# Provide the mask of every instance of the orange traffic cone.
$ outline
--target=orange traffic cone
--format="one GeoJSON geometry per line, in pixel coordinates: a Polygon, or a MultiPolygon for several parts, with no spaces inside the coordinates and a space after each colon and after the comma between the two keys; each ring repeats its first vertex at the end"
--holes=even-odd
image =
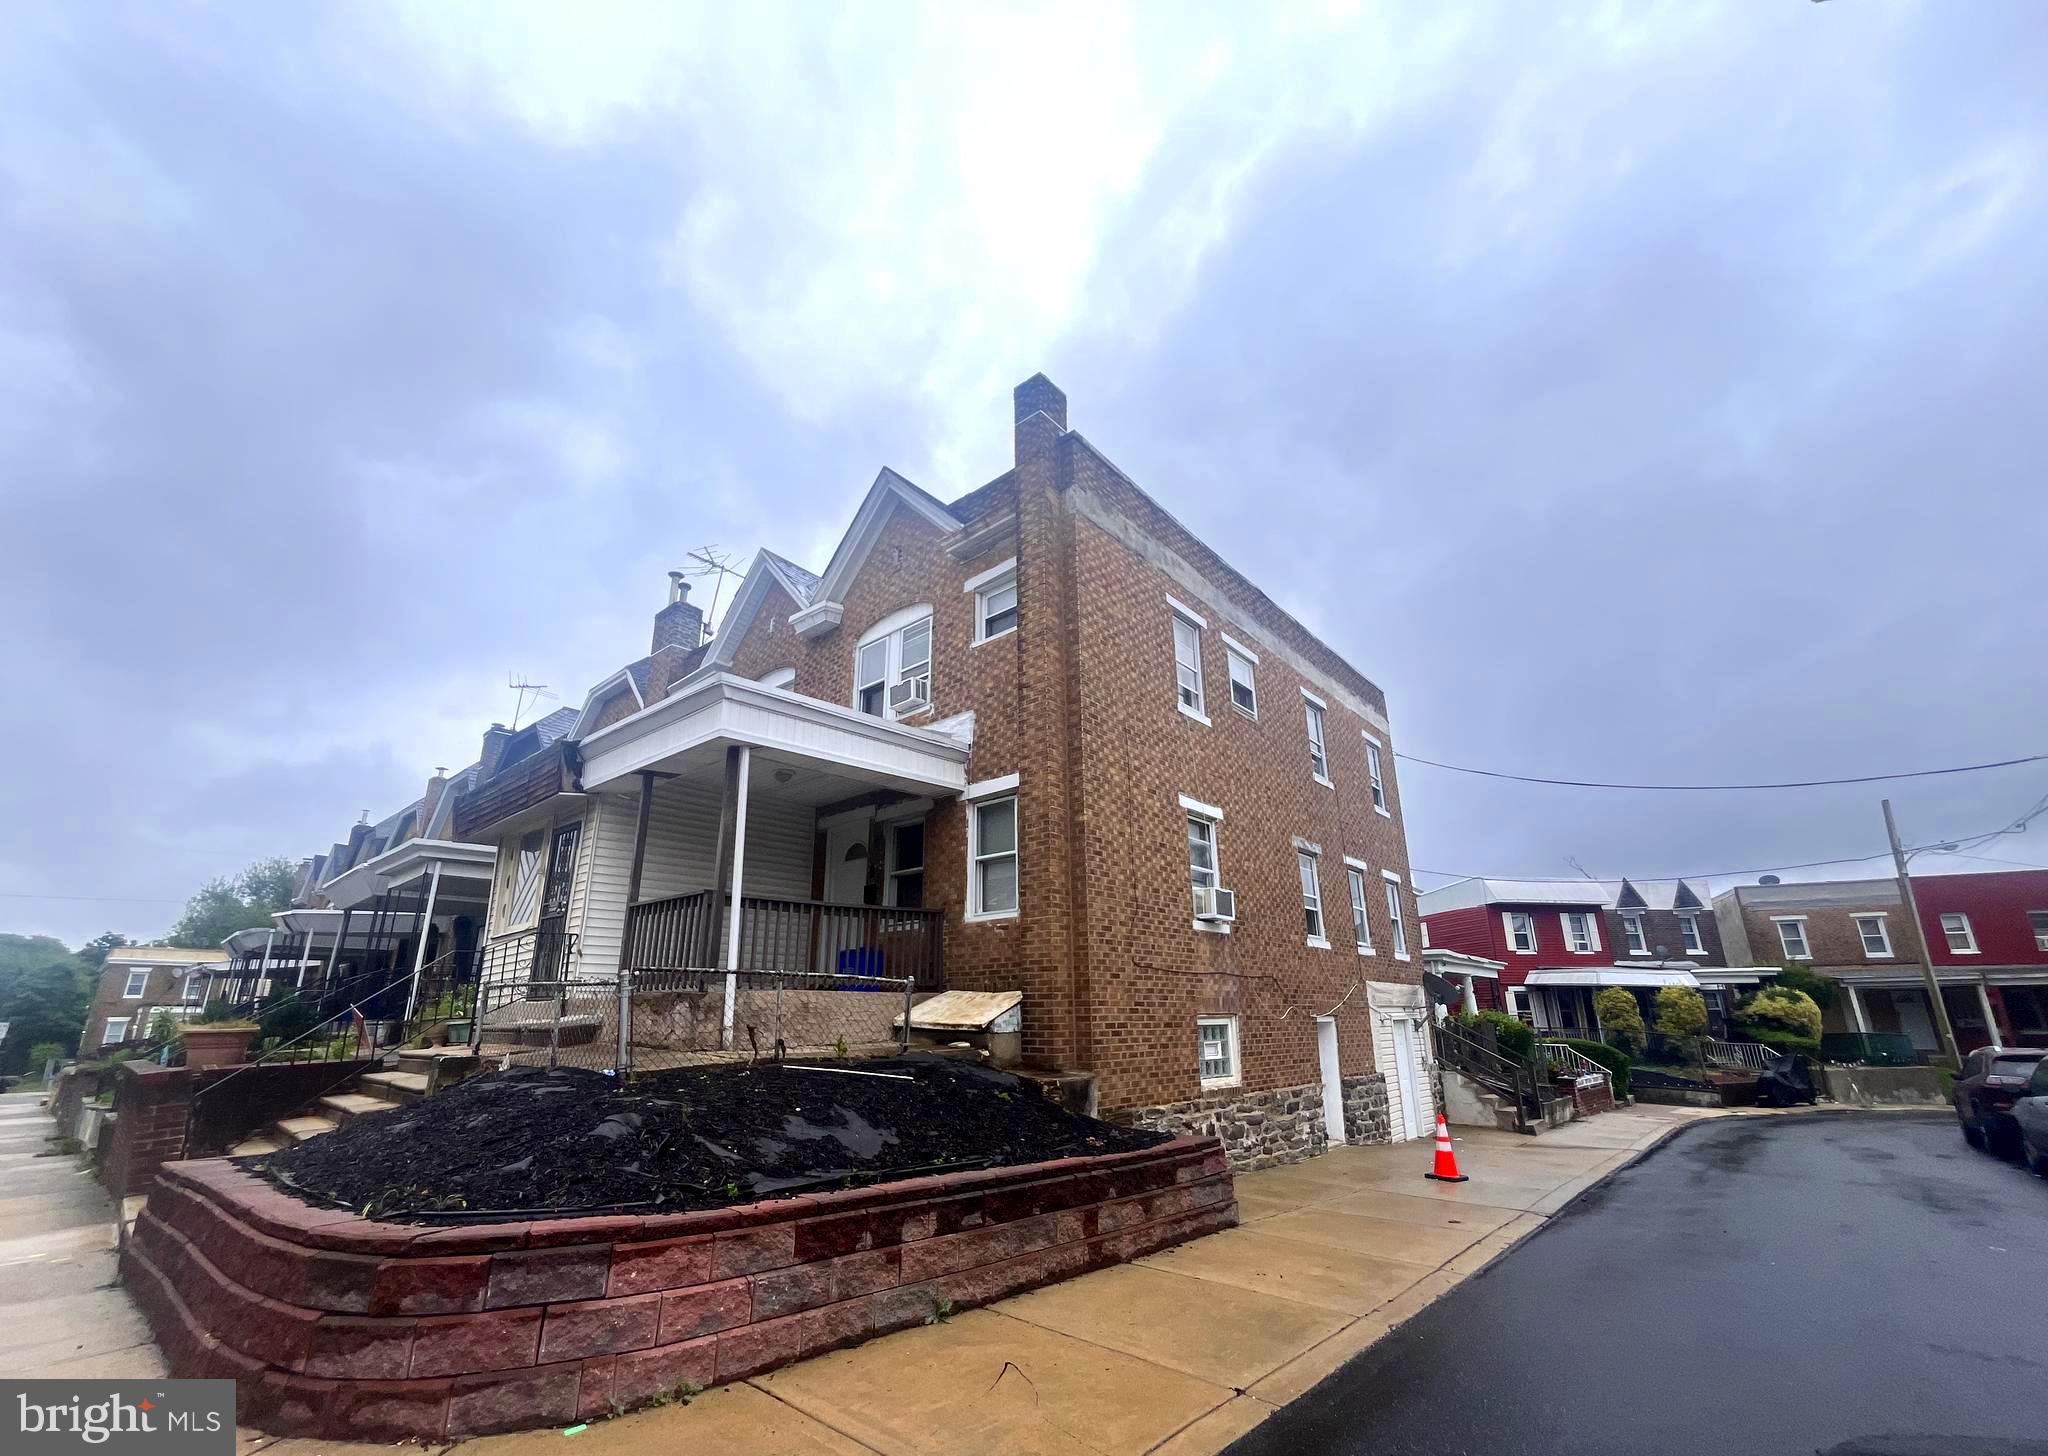
{"type": "Polygon", "coordinates": [[[1430,1179],[1448,1182],[1470,1181],[1458,1170],[1445,1116],[1438,1112],[1433,1170],[1424,1175],[1430,1179]]]}

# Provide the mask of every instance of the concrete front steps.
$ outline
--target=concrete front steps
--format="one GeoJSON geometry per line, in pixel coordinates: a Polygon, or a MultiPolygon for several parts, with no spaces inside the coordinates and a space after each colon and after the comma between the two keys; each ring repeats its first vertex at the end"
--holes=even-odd
{"type": "Polygon", "coordinates": [[[348,1086],[320,1097],[312,1108],[281,1119],[231,1147],[227,1155],[236,1157],[268,1154],[331,1132],[350,1118],[387,1111],[456,1083],[477,1070],[480,1059],[465,1046],[400,1050],[397,1054],[398,1069],[363,1072],[348,1086]]]}
{"type": "MultiPolygon", "coordinates": [[[[1518,1131],[1512,1099],[1483,1085],[1459,1070],[1446,1065],[1442,1067],[1446,1120],[1455,1125],[1490,1127],[1506,1132],[1518,1131]]],[[[1564,1126],[1574,1119],[1573,1104],[1568,1098],[1546,1098],[1543,1102],[1543,1114],[1528,1131],[1538,1136],[1546,1130],[1564,1126]]]]}

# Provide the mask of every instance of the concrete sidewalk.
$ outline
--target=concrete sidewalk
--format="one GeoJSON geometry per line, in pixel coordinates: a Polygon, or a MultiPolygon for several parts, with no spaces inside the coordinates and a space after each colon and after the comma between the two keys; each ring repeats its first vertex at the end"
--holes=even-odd
{"type": "MultiPolygon", "coordinates": [[[[1532,1232],[1579,1193],[1682,1125],[1717,1112],[1639,1106],[1533,1138],[1460,1128],[1457,1157],[1471,1181],[1453,1186],[1426,1181],[1430,1144],[1339,1148],[1312,1162],[1240,1176],[1241,1228],[707,1393],[692,1402],[589,1425],[568,1447],[556,1429],[468,1442],[478,1456],[621,1456],[650,1449],[754,1453],[1205,1453],[1217,1451],[1532,1232]]],[[[334,1442],[253,1440],[273,1456],[336,1452],[334,1442]]]]}
{"type": "Polygon", "coordinates": [[[115,1281],[115,1208],[98,1181],[77,1157],[56,1153],[55,1128],[37,1092],[0,1094],[0,1374],[12,1378],[154,1378],[166,1372],[145,1322],[115,1281]]]}

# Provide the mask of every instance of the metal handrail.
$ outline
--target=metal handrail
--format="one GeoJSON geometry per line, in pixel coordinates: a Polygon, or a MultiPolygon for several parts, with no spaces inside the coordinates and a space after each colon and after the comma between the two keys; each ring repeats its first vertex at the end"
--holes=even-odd
{"type": "Polygon", "coordinates": [[[1566,1068],[1579,1077],[1598,1077],[1606,1083],[1611,1095],[1612,1089],[1612,1075],[1608,1070],[1575,1048],[1556,1041],[1539,1042],[1539,1049],[1544,1055],[1548,1066],[1566,1068]]]}
{"type": "Polygon", "coordinates": [[[1527,1132],[1541,1110],[1542,1096],[1535,1069],[1454,1023],[1444,1022],[1435,1027],[1440,1063],[1460,1071],[1497,1094],[1508,1098],[1513,1108],[1518,1131],[1527,1132]]]}
{"type": "Polygon", "coordinates": [[[1742,1067],[1758,1071],[1768,1070],[1774,1057],[1780,1054],[1777,1050],[1765,1044],[1750,1042],[1726,1042],[1703,1036],[1699,1043],[1702,1060],[1711,1064],[1742,1067]]]}

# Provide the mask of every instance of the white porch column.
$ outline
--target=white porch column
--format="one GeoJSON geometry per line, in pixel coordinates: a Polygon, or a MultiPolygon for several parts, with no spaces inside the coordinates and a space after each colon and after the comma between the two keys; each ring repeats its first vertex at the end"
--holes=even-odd
{"type": "Polygon", "coordinates": [[[1857,1032],[1868,1035],[1870,1029],[1858,990],[1854,984],[1845,984],[1849,1005],[1857,1032]]]}
{"type": "Polygon", "coordinates": [[[1990,1045],[2001,1045],[2000,1035],[1985,979],[1980,975],[1976,988],[1984,1016],[1990,1045]]]}
{"type": "Polygon", "coordinates": [[[420,980],[423,971],[432,918],[434,913],[442,867],[440,861],[435,860],[431,868],[425,905],[416,922],[416,952],[404,1021],[409,1025],[417,1007],[420,980]]]}
{"type": "Polygon", "coordinates": [[[298,987],[303,988],[306,975],[310,968],[313,946],[314,932],[309,928],[306,933],[297,978],[298,987]]]}
{"type": "Polygon", "coordinates": [[[1475,977],[1468,975],[1463,978],[1463,1010],[1468,1015],[1477,1015],[1478,1009],[1475,987],[1475,977]]]}
{"type": "MultiPolygon", "coordinates": [[[[276,928],[274,924],[267,930],[263,951],[263,962],[267,972],[272,963],[272,950],[276,934],[276,928]]],[[[211,987],[209,986],[207,999],[211,999],[211,987]]]]}
{"type": "Polygon", "coordinates": [[[737,751],[737,784],[733,836],[733,855],[730,884],[730,904],[722,1033],[722,1046],[729,1051],[734,1043],[738,967],[740,963],[741,943],[743,873],[749,792],[751,748],[742,744],[737,751]]]}

